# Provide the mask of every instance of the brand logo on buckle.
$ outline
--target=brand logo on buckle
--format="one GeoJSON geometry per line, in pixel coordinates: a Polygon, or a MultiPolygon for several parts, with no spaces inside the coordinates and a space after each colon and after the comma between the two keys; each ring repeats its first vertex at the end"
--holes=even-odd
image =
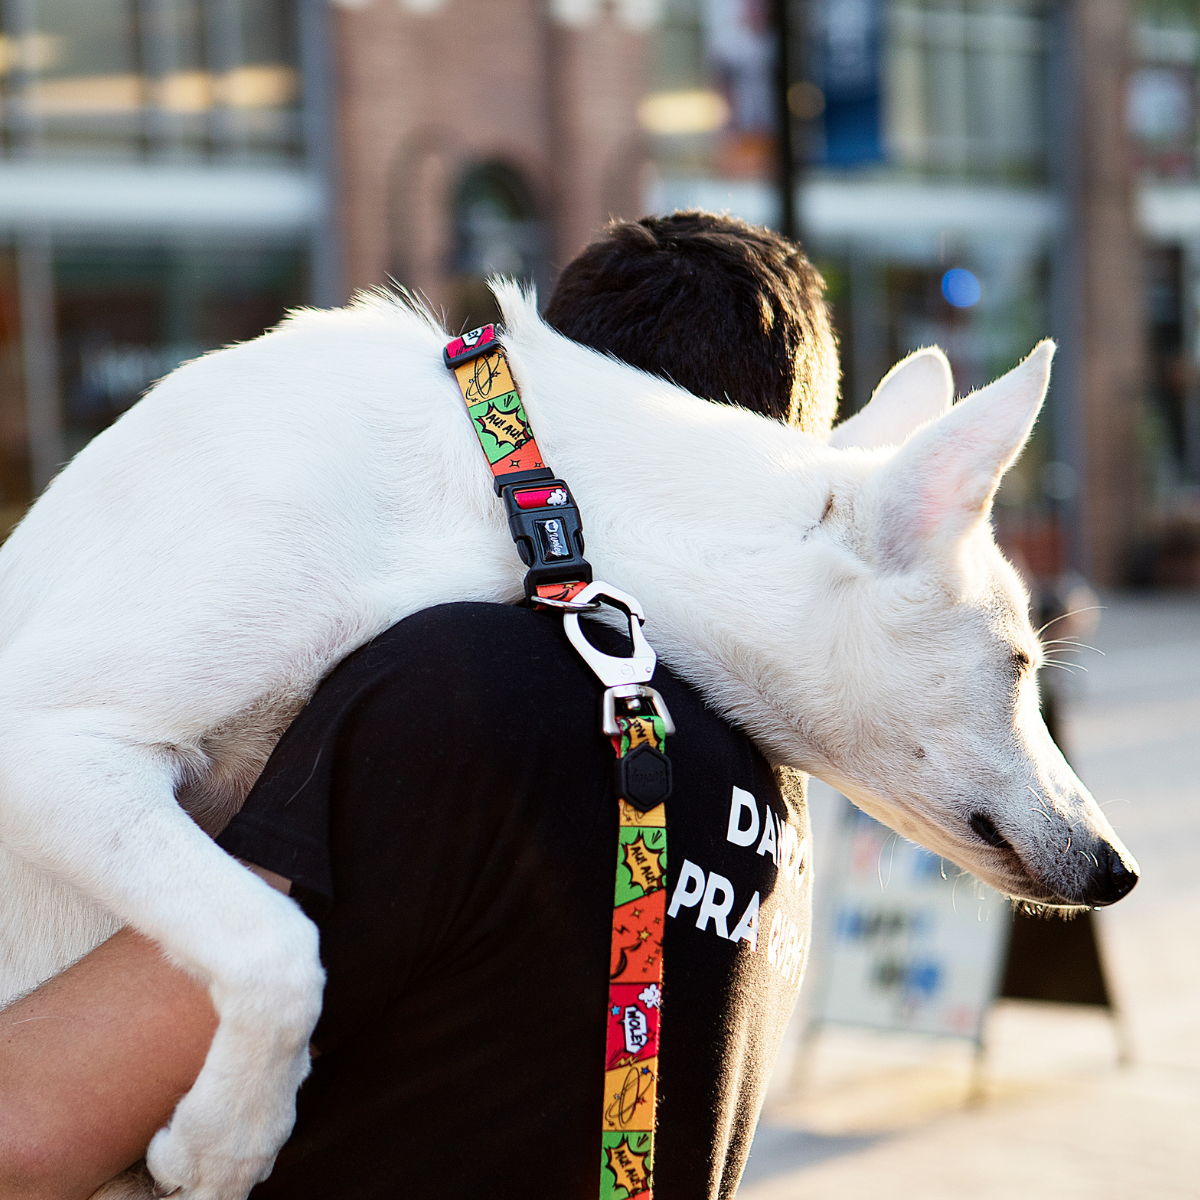
{"type": "Polygon", "coordinates": [[[543,545],[543,557],[548,560],[570,558],[572,553],[562,521],[555,518],[537,522],[543,545]]]}

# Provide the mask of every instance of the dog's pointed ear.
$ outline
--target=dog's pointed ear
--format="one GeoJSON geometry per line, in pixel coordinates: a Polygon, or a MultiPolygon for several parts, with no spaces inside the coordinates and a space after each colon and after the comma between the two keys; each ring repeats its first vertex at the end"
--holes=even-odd
{"type": "Polygon", "coordinates": [[[967,537],[987,518],[1001,478],[1023,448],[1031,432],[1047,391],[1054,343],[1044,339],[1021,364],[996,381],[960,401],[949,412],[910,438],[878,475],[881,492],[879,536],[884,555],[901,563],[910,562],[930,547],[951,545],[967,537]]]}
{"type": "Polygon", "coordinates": [[[833,430],[828,445],[838,449],[855,447],[868,449],[886,445],[900,445],[920,425],[942,415],[950,408],[953,398],[953,380],[950,366],[943,352],[935,346],[915,351],[893,366],[875,390],[868,404],[833,430]]]}

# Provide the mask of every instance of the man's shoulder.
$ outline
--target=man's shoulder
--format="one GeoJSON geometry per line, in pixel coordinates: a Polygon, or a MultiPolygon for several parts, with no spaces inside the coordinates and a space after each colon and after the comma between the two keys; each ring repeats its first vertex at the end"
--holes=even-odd
{"type": "Polygon", "coordinates": [[[429,607],[404,618],[376,637],[369,645],[378,649],[401,649],[407,654],[442,654],[455,658],[466,657],[484,667],[495,654],[479,656],[475,653],[481,645],[499,651],[502,646],[515,643],[551,644],[561,624],[552,614],[517,605],[476,602],[452,602],[429,607]]]}
{"type": "MultiPolygon", "coordinates": [[[[599,738],[600,702],[604,687],[568,640],[560,615],[513,605],[461,602],[428,608],[403,619],[345,660],[326,681],[311,707],[343,706],[348,700],[360,714],[364,707],[403,715],[413,729],[457,729],[465,750],[481,738],[493,747],[499,732],[530,749],[552,742],[561,745],[599,738]]],[[[652,681],[666,701],[680,731],[671,744],[709,765],[731,755],[759,757],[744,734],[708,705],[702,695],[660,661],[652,681]]],[[[606,653],[621,655],[626,639],[612,627],[585,620],[588,638],[606,653]]]]}
{"type": "MultiPolygon", "coordinates": [[[[518,606],[489,603],[457,602],[430,607],[404,618],[347,657],[330,676],[329,682],[352,677],[356,683],[393,678],[411,689],[443,679],[447,687],[518,687],[573,657],[573,651],[555,615],[518,606]]],[[[456,699],[452,696],[442,695],[441,704],[456,699]]]]}
{"type": "MultiPolygon", "coordinates": [[[[303,715],[310,724],[320,724],[335,712],[361,717],[392,713],[416,733],[453,732],[459,739],[493,738],[495,729],[505,727],[531,747],[561,726],[568,714],[587,714],[587,727],[594,725],[603,686],[570,644],[559,615],[514,605],[459,602],[430,607],[404,618],[346,657],[323,682],[303,715]]],[[[618,652],[611,629],[593,633],[608,651],[618,652]]]]}

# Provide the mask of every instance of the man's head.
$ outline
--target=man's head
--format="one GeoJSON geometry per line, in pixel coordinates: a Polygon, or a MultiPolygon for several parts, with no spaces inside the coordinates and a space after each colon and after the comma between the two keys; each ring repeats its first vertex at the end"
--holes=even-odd
{"type": "Polygon", "coordinates": [[[591,244],[564,269],[545,313],[546,322],[566,336],[653,374],[666,376],[697,395],[718,402],[732,402],[822,436],[828,433],[836,408],[839,371],[836,346],[823,296],[824,281],[797,246],[776,234],[734,218],[702,212],[688,212],[630,222],[612,221],[601,239],[591,244]]]}

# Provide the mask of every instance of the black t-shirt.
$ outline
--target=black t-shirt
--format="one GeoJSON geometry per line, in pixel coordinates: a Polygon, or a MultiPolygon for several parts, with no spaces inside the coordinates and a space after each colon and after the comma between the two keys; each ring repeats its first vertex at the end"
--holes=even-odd
{"type": "MultiPolygon", "coordinates": [[[[459,1200],[536,1196],[593,1200],[598,1191],[607,987],[617,835],[612,748],[599,729],[600,684],[567,642],[560,620],[548,613],[495,605],[455,604],[424,611],[395,626],[341,663],[286,732],[244,808],[219,840],[227,850],[294,880],[294,893],[320,926],[322,956],[328,975],[313,1072],[299,1092],[297,1126],[256,1199],[459,1200]]],[[[654,679],[678,727],[667,746],[675,776],[668,812],[668,881],[655,1190],[658,1200],[733,1197],[748,1151],[767,1079],[797,992],[808,937],[810,902],[806,815],[800,793],[781,795],[771,769],[747,738],[708,710],[697,693],[660,666],[654,679]]],[[[590,636],[602,648],[619,653],[620,635],[597,625],[590,636]]]]}

